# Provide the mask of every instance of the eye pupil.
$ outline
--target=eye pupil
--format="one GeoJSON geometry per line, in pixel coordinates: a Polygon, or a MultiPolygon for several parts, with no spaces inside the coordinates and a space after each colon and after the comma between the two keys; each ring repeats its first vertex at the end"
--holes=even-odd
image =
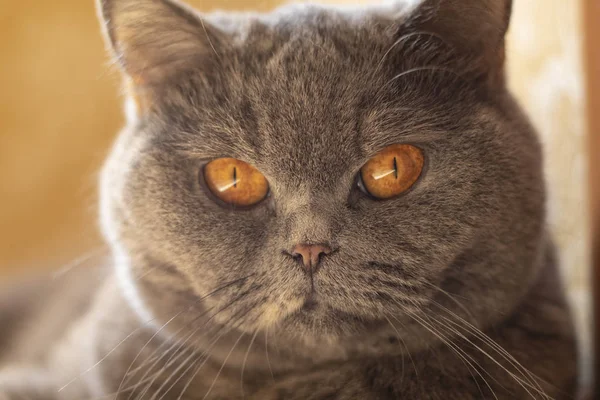
{"type": "Polygon", "coordinates": [[[233,187],[236,188],[237,188],[237,169],[234,165],[233,172],[233,187]]]}
{"type": "Polygon", "coordinates": [[[395,157],[394,156],[393,161],[394,175],[395,179],[398,179],[398,171],[397,158],[395,157]]]}

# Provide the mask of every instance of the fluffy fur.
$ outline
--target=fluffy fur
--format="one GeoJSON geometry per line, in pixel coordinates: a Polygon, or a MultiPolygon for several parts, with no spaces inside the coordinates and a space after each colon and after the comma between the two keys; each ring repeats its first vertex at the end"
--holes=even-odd
{"type": "Polygon", "coordinates": [[[16,400],[18,390],[35,398],[67,399],[106,398],[129,399],[380,399],[573,398],[576,378],[575,344],[568,310],[563,300],[550,239],[546,231],[541,151],[535,133],[504,85],[504,40],[511,9],[509,0],[426,0],[419,4],[340,9],[313,5],[289,6],[268,14],[218,14],[202,16],[172,0],[101,0],[99,6],[108,42],[123,72],[134,111],[108,159],[101,181],[102,227],[113,254],[111,271],[100,273],[98,289],[85,312],[72,319],[36,365],[43,383],[25,383],[13,374],[5,390],[16,400]],[[356,178],[361,166],[385,146],[405,142],[423,149],[427,168],[411,190],[390,201],[376,201],[360,192],[356,178]],[[241,210],[217,204],[205,190],[200,171],[205,163],[217,157],[233,157],[254,165],[270,182],[270,197],[252,209],[241,210]],[[289,253],[297,243],[326,243],[332,248],[314,277],[316,301],[306,302],[311,281],[289,253]]]}

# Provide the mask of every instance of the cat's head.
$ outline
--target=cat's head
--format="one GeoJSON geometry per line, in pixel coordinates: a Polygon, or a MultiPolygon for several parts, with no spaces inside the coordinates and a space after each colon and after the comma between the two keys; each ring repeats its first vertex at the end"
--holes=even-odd
{"type": "Polygon", "coordinates": [[[129,119],[104,170],[102,182],[102,212],[104,232],[115,251],[121,280],[140,313],[164,322],[177,313],[189,315],[188,322],[209,320],[246,332],[269,329],[275,336],[334,342],[390,329],[389,322],[411,327],[418,309],[432,316],[434,303],[459,312],[458,298],[480,326],[502,317],[527,289],[540,261],[544,239],[544,197],[540,150],[533,131],[506,90],[504,79],[504,40],[510,12],[510,1],[426,0],[415,6],[399,5],[342,9],[319,6],[289,6],[268,14],[214,14],[202,16],[172,0],[103,0],[100,7],[110,45],[125,76],[130,106],[129,119]]]}

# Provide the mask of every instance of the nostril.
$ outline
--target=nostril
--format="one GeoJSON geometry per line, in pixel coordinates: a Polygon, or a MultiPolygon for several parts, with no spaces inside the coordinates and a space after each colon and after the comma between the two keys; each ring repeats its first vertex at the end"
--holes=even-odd
{"type": "Polygon", "coordinates": [[[328,245],[322,244],[297,244],[293,249],[291,255],[295,260],[301,261],[306,269],[310,271],[316,269],[322,260],[323,256],[332,253],[331,249],[328,245]]]}
{"type": "Polygon", "coordinates": [[[324,252],[319,252],[316,257],[316,264],[320,264],[322,260],[324,257],[325,256],[331,253],[331,251],[326,252],[322,251],[324,252]]]}

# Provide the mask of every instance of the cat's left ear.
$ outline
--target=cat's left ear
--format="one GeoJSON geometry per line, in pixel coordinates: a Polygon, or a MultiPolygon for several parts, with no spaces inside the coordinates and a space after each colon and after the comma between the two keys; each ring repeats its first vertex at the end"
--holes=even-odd
{"type": "Polygon", "coordinates": [[[487,74],[492,83],[496,80],[503,80],[505,36],[508,30],[512,7],[512,0],[422,0],[413,11],[410,24],[420,30],[434,33],[448,42],[461,54],[469,56],[477,69],[483,73],[487,74]]]}
{"type": "Polygon", "coordinates": [[[217,62],[218,57],[216,53],[226,40],[226,34],[202,19],[197,13],[175,0],[97,0],[99,15],[105,31],[106,38],[112,52],[126,76],[131,90],[143,91],[145,95],[154,88],[174,79],[179,75],[193,69],[199,69],[208,64],[217,62]]]}

